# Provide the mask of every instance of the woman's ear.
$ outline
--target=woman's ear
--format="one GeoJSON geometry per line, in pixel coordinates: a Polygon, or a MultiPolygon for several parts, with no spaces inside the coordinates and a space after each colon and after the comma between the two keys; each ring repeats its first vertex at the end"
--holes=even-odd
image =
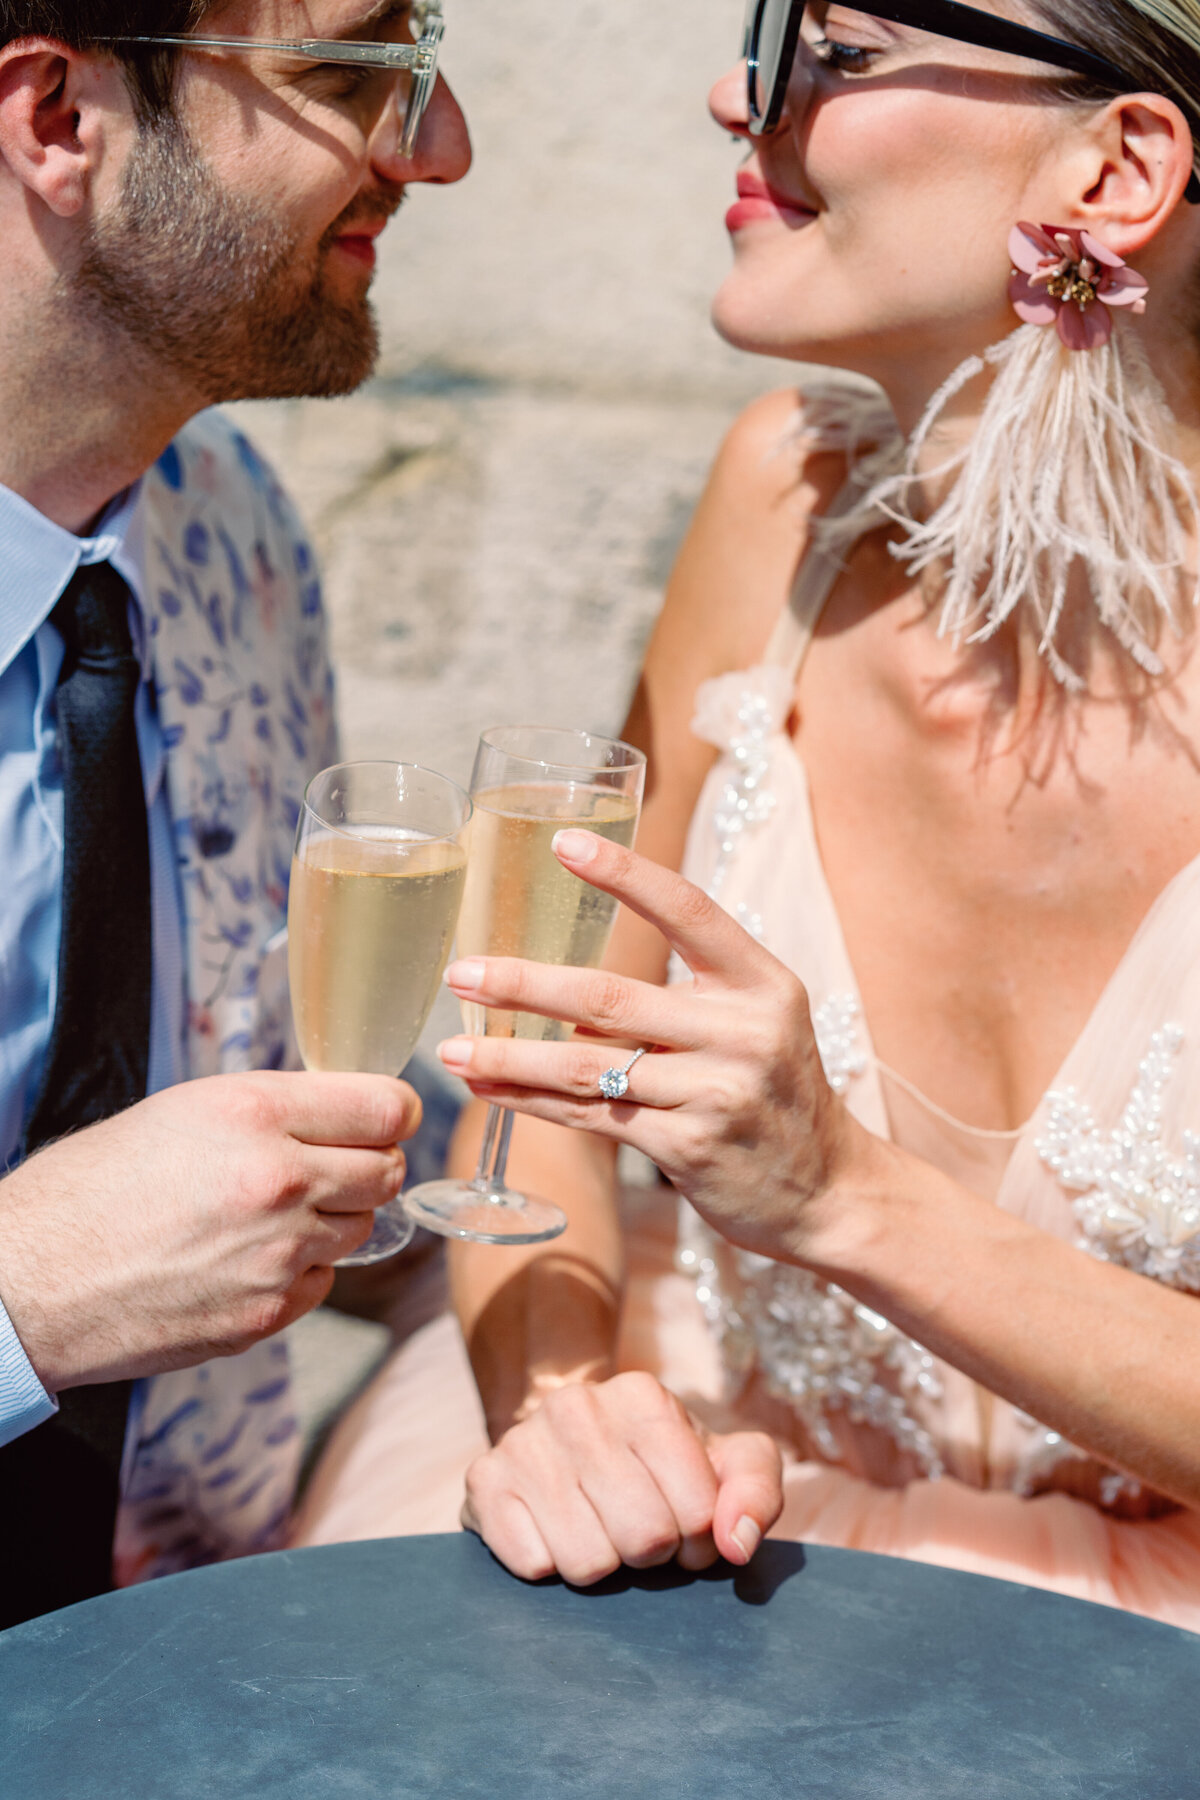
{"type": "Polygon", "coordinates": [[[1120,96],[1097,114],[1088,127],[1088,147],[1081,152],[1079,193],[1070,223],[1086,226],[1123,258],[1137,252],[1154,236],[1180,203],[1193,169],[1194,149],[1190,128],[1181,109],[1168,98],[1154,93],[1120,96]]]}
{"type": "Polygon", "coordinates": [[[106,124],[115,95],[113,83],[121,79],[114,65],[101,63],[47,39],[22,39],[0,49],[0,165],[56,216],[68,219],[83,210],[104,145],[106,124]]]}

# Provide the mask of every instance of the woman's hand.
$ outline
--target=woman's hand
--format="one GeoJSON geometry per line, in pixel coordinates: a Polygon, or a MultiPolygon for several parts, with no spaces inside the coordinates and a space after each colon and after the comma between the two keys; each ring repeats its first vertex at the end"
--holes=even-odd
{"type": "Polygon", "coordinates": [[[721,1555],[738,1566],[746,1564],[782,1509],[781,1454],[770,1436],[752,1431],[719,1436],[702,1432],[675,1397],[648,1373],[632,1372],[598,1384],[574,1381],[549,1394],[530,1418],[515,1426],[468,1469],[462,1520],[514,1574],[530,1581],[557,1573],[575,1586],[589,1586],[624,1564],[644,1569],[676,1559],[688,1570],[706,1569],[721,1555]]]}
{"type": "Polygon", "coordinates": [[[797,979],[697,888],[679,876],[594,834],[574,829],[559,833],[554,848],[565,868],[617,898],[660,930],[691,971],[694,981],[664,989],[608,973],[501,959],[458,961],[447,971],[446,982],[462,1000],[566,1020],[581,1029],[571,1043],[457,1037],[439,1047],[442,1060],[476,1095],[537,1117],[616,1138],[648,1155],[716,1228],[741,1247],[787,1260],[819,1262],[821,1241],[835,1214],[834,1190],[867,1166],[877,1145],[834,1096],[824,1078],[804,989],[797,979]],[[630,1071],[628,1096],[618,1102],[605,1099],[598,1084],[604,1070],[629,1063],[629,1043],[651,1049],[630,1071]]]}

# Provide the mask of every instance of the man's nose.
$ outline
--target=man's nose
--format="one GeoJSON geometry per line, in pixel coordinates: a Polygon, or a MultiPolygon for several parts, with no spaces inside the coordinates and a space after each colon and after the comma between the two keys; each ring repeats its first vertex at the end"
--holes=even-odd
{"type": "Polygon", "coordinates": [[[371,167],[383,182],[397,186],[420,181],[449,184],[459,181],[468,172],[472,161],[472,150],[466,119],[448,84],[439,76],[420,126],[415,150],[408,158],[401,153],[402,119],[397,108],[387,107],[370,140],[371,167]]]}

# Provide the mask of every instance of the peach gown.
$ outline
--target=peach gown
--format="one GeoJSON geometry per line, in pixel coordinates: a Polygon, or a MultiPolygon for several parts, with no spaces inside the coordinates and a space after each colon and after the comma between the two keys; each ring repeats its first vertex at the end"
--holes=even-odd
{"type": "MultiPolygon", "coordinates": [[[[1151,1495],[936,1359],[868,1309],[801,1270],[730,1249],[688,1208],[660,1189],[627,1196],[630,1273],[619,1364],[651,1370],[715,1427],[766,1426],[780,1441],[786,1460],[786,1507],[773,1535],[922,1560],[1033,1584],[1200,1631],[1200,1515],[1151,1495]]],[[[1024,1128],[1007,1134],[971,1130],[942,1112],[878,1062],[820,857],[804,770],[785,728],[799,667],[838,567],[834,556],[810,549],[762,666],[704,684],[693,729],[721,750],[694,815],[684,869],[804,980],[827,1076],[863,1124],[924,1158],[993,1203],[1090,1253],[1186,1290],[1200,1293],[1200,1142],[1187,1128],[1200,1129],[1200,857],[1180,872],[1155,901],[1046,1096],[1024,1128]]],[[[297,1517],[297,1543],[455,1529],[466,1465],[487,1443],[461,1336],[448,1312],[411,1337],[340,1423],[297,1517]]]]}

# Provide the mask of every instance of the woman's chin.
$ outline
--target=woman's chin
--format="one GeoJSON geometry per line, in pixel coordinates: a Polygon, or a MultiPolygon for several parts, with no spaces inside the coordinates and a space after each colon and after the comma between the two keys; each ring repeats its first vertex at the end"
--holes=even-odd
{"type": "Polygon", "coordinates": [[[797,306],[795,288],[771,297],[758,283],[750,284],[735,269],[717,291],[710,312],[715,331],[731,346],[749,354],[802,363],[839,367],[863,375],[890,390],[897,381],[909,386],[915,371],[928,367],[930,392],[953,365],[1004,337],[1016,322],[1001,315],[982,321],[934,318],[930,320],[863,318],[833,304],[797,306]]]}
{"type": "Polygon", "coordinates": [[[772,329],[761,308],[745,305],[743,297],[728,295],[727,284],[716,293],[711,310],[711,320],[719,336],[736,349],[752,354],[775,356],[790,356],[792,351],[781,346],[779,329],[772,329]]]}
{"type": "Polygon", "coordinates": [[[803,331],[798,328],[798,321],[788,318],[786,306],[770,307],[763,304],[762,299],[739,291],[735,275],[716,294],[711,311],[712,322],[717,333],[734,348],[751,354],[792,361],[837,364],[844,362],[843,352],[851,349],[842,332],[834,331],[827,335],[814,331],[812,319],[805,319],[803,331]]]}

